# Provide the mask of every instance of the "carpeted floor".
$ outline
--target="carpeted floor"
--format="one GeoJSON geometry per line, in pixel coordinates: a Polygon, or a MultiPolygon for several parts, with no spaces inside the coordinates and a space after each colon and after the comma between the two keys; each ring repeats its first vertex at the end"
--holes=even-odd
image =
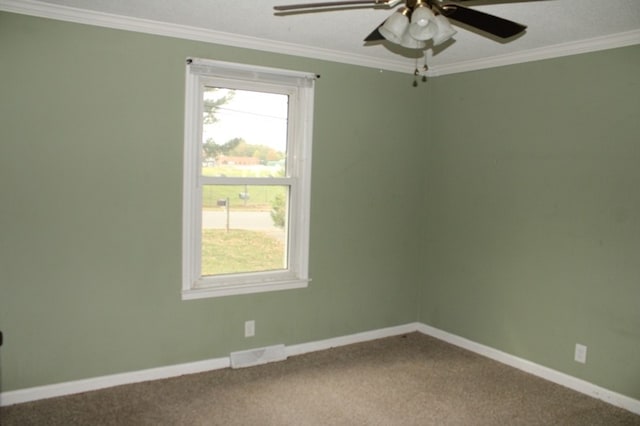
{"type": "Polygon", "coordinates": [[[413,333],[408,335],[383,339],[292,357],[283,362],[236,370],[226,369],[169,379],[122,386],[97,391],[0,408],[0,423],[4,426],[21,425],[257,425],[508,425],[640,425],[639,416],[424,335],[413,333]]]}

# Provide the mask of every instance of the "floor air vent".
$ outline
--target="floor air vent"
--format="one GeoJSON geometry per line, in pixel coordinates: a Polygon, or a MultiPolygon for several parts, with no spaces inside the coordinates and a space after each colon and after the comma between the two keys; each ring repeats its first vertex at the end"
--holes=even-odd
{"type": "Polygon", "coordinates": [[[240,368],[254,366],[273,362],[286,360],[287,356],[285,352],[285,345],[281,344],[272,346],[243,351],[233,352],[230,355],[231,368],[240,368]]]}

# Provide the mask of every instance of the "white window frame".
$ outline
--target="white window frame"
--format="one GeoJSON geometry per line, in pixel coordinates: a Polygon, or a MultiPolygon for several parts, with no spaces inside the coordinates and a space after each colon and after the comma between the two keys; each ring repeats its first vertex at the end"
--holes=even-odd
{"type": "Polygon", "coordinates": [[[315,74],[195,58],[187,58],[186,77],[183,187],[182,300],[291,289],[307,287],[310,280],[308,273],[312,135],[315,74]],[[246,273],[212,276],[201,276],[202,188],[204,184],[255,185],[285,185],[290,188],[287,242],[286,247],[288,260],[286,269],[274,271],[246,273]],[[206,177],[201,174],[203,104],[203,92],[206,87],[222,87],[285,94],[289,96],[287,156],[285,177],[257,178],[206,177]]]}

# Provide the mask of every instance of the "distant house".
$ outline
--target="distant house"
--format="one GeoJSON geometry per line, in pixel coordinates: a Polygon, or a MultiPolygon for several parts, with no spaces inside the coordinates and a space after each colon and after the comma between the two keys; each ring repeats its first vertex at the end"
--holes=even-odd
{"type": "Polygon", "coordinates": [[[222,165],[260,165],[260,159],[256,157],[251,157],[229,156],[221,155],[216,158],[217,164],[222,165]]]}

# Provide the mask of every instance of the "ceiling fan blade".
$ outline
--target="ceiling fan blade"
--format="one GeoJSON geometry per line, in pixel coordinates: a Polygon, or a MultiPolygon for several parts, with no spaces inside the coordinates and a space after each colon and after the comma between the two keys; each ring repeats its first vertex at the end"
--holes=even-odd
{"type": "Polygon", "coordinates": [[[536,1],[553,1],[551,0],[454,0],[458,3],[472,3],[472,6],[476,6],[488,4],[514,3],[523,3],[536,1]]]}
{"type": "Polygon", "coordinates": [[[370,4],[372,5],[385,4],[389,2],[382,0],[347,0],[345,1],[319,2],[315,3],[307,3],[287,5],[274,6],[274,10],[282,11],[302,9],[317,8],[327,7],[344,6],[355,5],[370,4]]]}
{"type": "Polygon", "coordinates": [[[452,4],[441,5],[442,12],[446,17],[468,25],[494,35],[503,38],[508,38],[516,35],[524,31],[527,27],[521,24],[479,11],[458,5],[452,4]]]}
{"type": "Polygon", "coordinates": [[[384,20],[383,23],[382,23],[363,40],[366,42],[384,40],[384,38],[380,32],[379,33],[379,28],[384,24],[384,20]]]}

